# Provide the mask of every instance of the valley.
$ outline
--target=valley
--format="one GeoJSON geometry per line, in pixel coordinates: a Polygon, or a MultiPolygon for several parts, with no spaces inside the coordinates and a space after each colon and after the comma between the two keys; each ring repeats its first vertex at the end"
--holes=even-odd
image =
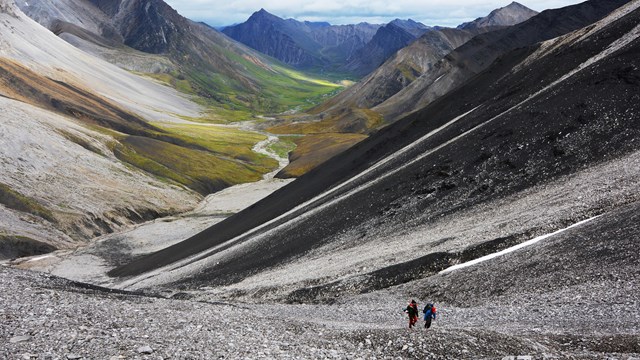
{"type": "Polygon", "coordinates": [[[184,17],[162,0],[0,0],[0,357],[10,359],[176,358],[495,359],[634,359],[640,357],[639,253],[640,211],[640,0],[593,0],[539,12],[515,2],[450,28],[398,18],[383,24],[332,25],[327,22],[281,18],[261,8],[243,22],[219,30],[184,17]],[[431,328],[409,326],[405,308],[411,299],[438,307],[431,328]]]}

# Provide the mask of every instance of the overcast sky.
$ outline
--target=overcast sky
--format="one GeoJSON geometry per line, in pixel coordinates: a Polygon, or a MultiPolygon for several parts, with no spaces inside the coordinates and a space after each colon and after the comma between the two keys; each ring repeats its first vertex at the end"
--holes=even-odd
{"type": "MultiPolygon", "coordinates": [[[[254,12],[262,8],[279,17],[313,21],[326,21],[332,24],[350,24],[362,22],[377,23],[386,23],[397,18],[406,19],[410,18],[428,25],[453,26],[488,14],[491,10],[508,5],[512,0],[347,0],[164,0],[185,17],[198,21],[204,21],[213,26],[220,26],[243,22],[254,12]]],[[[521,0],[520,3],[536,11],[561,7],[582,2],[574,0],[521,0]]]]}

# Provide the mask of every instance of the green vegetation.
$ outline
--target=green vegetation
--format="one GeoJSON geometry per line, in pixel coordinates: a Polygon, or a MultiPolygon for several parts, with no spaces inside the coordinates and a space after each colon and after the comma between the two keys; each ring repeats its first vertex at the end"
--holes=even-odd
{"type": "Polygon", "coordinates": [[[56,221],[51,211],[47,209],[36,201],[15,191],[5,184],[0,183],[0,203],[8,208],[22,212],[28,213],[42,218],[52,222],[56,221]]]}
{"type": "Polygon", "coordinates": [[[119,159],[159,177],[188,187],[204,195],[217,191],[232,185],[260,180],[263,174],[273,170],[278,166],[276,161],[266,156],[256,153],[251,150],[254,145],[265,138],[263,135],[226,127],[206,125],[180,124],[155,124],[167,132],[163,134],[152,134],[158,138],[135,136],[119,136],[120,143],[114,147],[114,152],[119,159]]]}
{"type": "Polygon", "coordinates": [[[300,72],[291,70],[284,67],[276,66],[272,66],[272,71],[263,71],[256,74],[259,79],[271,85],[262,89],[262,93],[269,99],[273,99],[274,109],[270,112],[280,112],[298,107],[302,110],[307,109],[316,105],[328,97],[333,95],[343,88],[340,85],[330,82],[322,80],[314,79],[300,72]]]}
{"type": "Polygon", "coordinates": [[[214,154],[224,157],[233,159],[251,164],[258,167],[270,170],[277,165],[274,160],[264,155],[253,152],[252,149],[255,144],[266,139],[266,136],[256,133],[225,126],[189,124],[159,123],[154,123],[155,126],[167,132],[171,138],[180,140],[182,146],[202,148],[214,154]]]}
{"type": "Polygon", "coordinates": [[[257,114],[278,113],[294,109],[304,110],[318,104],[343,89],[344,85],[338,83],[341,79],[336,78],[336,82],[320,79],[289,68],[276,62],[265,63],[259,58],[246,55],[240,55],[228,49],[220,47],[215,50],[233,61],[241,71],[243,77],[233,77],[207,70],[208,66],[196,67],[187,67],[180,72],[175,72],[156,74],[143,74],[174,88],[183,93],[195,96],[194,100],[208,109],[206,116],[198,121],[208,121],[216,123],[247,120],[257,114]]]}
{"type": "Polygon", "coordinates": [[[306,173],[332,157],[344,151],[367,137],[367,135],[357,134],[328,133],[324,134],[309,135],[299,138],[295,141],[297,146],[290,156],[291,163],[283,169],[282,173],[284,177],[298,177],[306,173]]]}
{"type": "Polygon", "coordinates": [[[289,153],[295,150],[297,145],[296,146],[295,140],[298,137],[289,136],[287,137],[280,137],[278,142],[272,144],[268,146],[268,150],[273,153],[282,158],[288,158],[289,153]]]}
{"type": "Polygon", "coordinates": [[[304,121],[298,122],[292,121],[291,123],[274,126],[267,130],[276,134],[308,134],[331,133],[360,133],[365,134],[383,125],[384,119],[380,114],[368,109],[348,109],[341,113],[326,117],[320,121],[304,121]]]}
{"type": "Polygon", "coordinates": [[[397,68],[397,69],[402,75],[402,76],[410,82],[412,82],[422,74],[419,68],[419,67],[412,63],[410,63],[404,62],[406,63],[399,64],[397,68]]]}
{"type": "MultiPolygon", "coordinates": [[[[207,194],[233,184],[258,180],[265,173],[277,168],[276,160],[253,152],[251,148],[265,136],[228,127],[212,126],[210,124],[223,124],[256,119],[257,115],[279,113],[286,111],[303,111],[315,106],[341,91],[352,83],[339,74],[321,74],[324,79],[291,69],[275,61],[264,62],[262,58],[239,54],[229,49],[221,47],[215,49],[220,55],[232,60],[241,72],[224,74],[212,72],[209,67],[184,66],[179,72],[147,75],[190,96],[206,109],[202,117],[184,119],[193,123],[188,125],[182,124],[153,123],[158,132],[152,130],[138,136],[128,136],[121,134],[116,137],[121,143],[113,149],[117,157],[124,161],[159,177],[186,186],[203,194],[207,194]]],[[[269,150],[284,158],[296,148],[297,137],[289,137],[269,146],[269,150]]],[[[306,125],[286,132],[290,134],[303,134],[311,132],[343,132],[334,128],[322,130],[306,125]]],[[[344,147],[345,138],[339,136],[332,148],[344,147]]],[[[364,127],[375,126],[376,121],[366,119],[364,127]]],[[[369,114],[359,115],[368,119],[369,114]]]]}

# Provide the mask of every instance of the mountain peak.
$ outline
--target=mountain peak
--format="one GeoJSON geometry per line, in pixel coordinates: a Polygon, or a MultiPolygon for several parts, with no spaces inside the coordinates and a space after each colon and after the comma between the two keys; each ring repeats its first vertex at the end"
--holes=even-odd
{"type": "Polygon", "coordinates": [[[390,22],[390,24],[394,24],[404,28],[414,28],[423,29],[428,28],[427,26],[419,22],[417,22],[412,19],[401,19],[397,18],[390,22]]]}
{"type": "Polygon", "coordinates": [[[512,1],[509,5],[493,10],[490,14],[485,17],[480,17],[473,21],[461,24],[457,27],[460,29],[472,29],[491,26],[511,26],[525,21],[539,13],[515,1],[512,1]]]}
{"type": "Polygon", "coordinates": [[[278,17],[270,13],[266,10],[263,8],[259,9],[261,10],[255,12],[251,15],[249,19],[281,19],[278,17]]]}
{"type": "Polygon", "coordinates": [[[407,20],[399,19],[395,19],[387,24],[387,27],[396,27],[401,29],[407,32],[416,38],[420,36],[425,32],[429,30],[429,27],[419,22],[417,22],[411,19],[405,19],[407,20]]]}

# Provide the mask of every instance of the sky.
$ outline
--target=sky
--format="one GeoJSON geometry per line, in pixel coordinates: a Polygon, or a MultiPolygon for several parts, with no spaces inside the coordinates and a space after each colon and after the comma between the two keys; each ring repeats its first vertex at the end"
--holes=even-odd
{"type": "MultiPolygon", "coordinates": [[[[397,18],[414,20],[430,26],[448,26],[452,27],[479,17],[485,16],[494,9],[508,5],[512,0],[164,0],[182,15],[196,21],[203,21],[213,26],[223,26],[245,22],[252,13],[263,8],[273,14],[282,18],[292,18],[302,21],[325,21],[335,25],[365,22],[382,24],[397,18]]],[[[552,8],[557,8],[582,2],[582,0],[519,0],[520,3],[534,10],[539,11],[552,8]]]]}

